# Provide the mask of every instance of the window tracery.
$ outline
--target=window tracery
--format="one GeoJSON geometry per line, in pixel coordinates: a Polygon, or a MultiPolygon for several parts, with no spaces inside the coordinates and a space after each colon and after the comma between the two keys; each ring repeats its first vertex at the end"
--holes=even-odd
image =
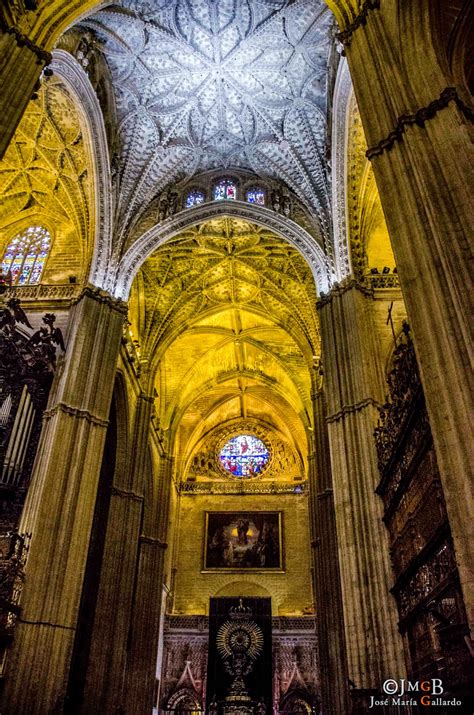
{"type": "Polygon", "coordinates": [[[205,195],[203,191],[199,190],[192,190],[187,194],[185,203],[185,207],[188,208],[203,203],[205,200],[205,195]]]}
{"type": "Polygon", "coordinates": [[[237,190],[236,185],[234,181],[230,179],[223,179],[215,185],[213,195],[214,200],[236,200],[237,196],[237,190]]]}
{"type": "Polygon", "coordinates": [[[10,274],[12,285],[23,285],[39,283],[51,245],[51,237],[49,231],[43,226],[31,226],[18,234],[10,241],[4,254],[1,266],[3,274],[10,274]]]}
{"type": "Polygon", "coordinates": [[[269,450],[262,440],[251,434],[240,434],[229,439],[219,452],[219,460],[221,467],[233,477],[246,478],[250,478],[258,475],[262,473],[268,464],[270,457],[269,450]]]}
{"type": "Polygon", "coordinates": [[[246,191],[246,201],[249,203],[254,203],[260,205],[265,205],[265,193],[263,189],[259,187],[252,187],[246,191]]]}

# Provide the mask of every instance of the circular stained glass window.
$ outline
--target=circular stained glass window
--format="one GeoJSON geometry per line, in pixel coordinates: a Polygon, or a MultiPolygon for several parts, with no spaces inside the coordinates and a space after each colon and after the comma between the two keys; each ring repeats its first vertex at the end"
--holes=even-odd
{"type": "Polygon", "coordinates": [[[258,475],[262,473],[266,467],[270,458],[270,454],[268,449],[264,442],[254,435],[248,434],[242,434],[229,439],[220,451],[219,458],[220,465],[230,476],[242,478],[250,478],[258,475]]]}

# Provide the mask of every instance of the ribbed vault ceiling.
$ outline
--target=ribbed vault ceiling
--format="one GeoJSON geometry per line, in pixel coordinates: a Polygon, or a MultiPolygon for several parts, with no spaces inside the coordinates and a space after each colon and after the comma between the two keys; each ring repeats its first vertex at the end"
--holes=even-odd
{"type": "Polygon", "coordinates": [[[329,206],[325,168],[326,82],[331,15],[322,0],[159,0],[123,0],[87,19],[83,24],[95,33],[111,71],[118,112],[119,173],[121,182],[119,207],[122,229],[166,185],[210,168],[241,167],[284,180],[317,214],[324,229],[329,224],[329,206]]]}
{"type": "Polygon", "coordinates": [[[240,418],[274,426],[299,451],[306,442],[305,430],[310,424],[311,373],[315,355],[319,355],[319,335],[315,311],[316,295],[313,277],[307,264],[295,249],[267,229],[237,219],[219,218],[206,222],[184,232],[158,249],[143,265],[132,290],[132,329],[141,343],[141,357],[148,360],[152,371],[158,370],[155,385],[160,397],[160,425],[178,436],[180,454],[185,454],[205,434],[217,426],[240,418]]]}

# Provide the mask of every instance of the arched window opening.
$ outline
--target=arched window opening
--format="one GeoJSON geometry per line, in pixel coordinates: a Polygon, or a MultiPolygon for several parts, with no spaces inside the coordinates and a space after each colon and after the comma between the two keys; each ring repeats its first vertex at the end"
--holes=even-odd
{"type": "Polygon", "coordinates": [[[235,200],[237,197],[237,190],[235,182],[230,179],[224,179],[214,186],[214,200],[235,200]]]}
{"type": "Polygon", "coordinates": [[[229,439],[219,452],[219,463],[221,468],[232,477],[250,478],[261,474],[265,469],[270,459],[270,454],[268,448],[261,439],[251,434],[240,434],[229,439]]]}
{"type": "Polygon", "coordinates": [[[39,283],[51,245],[51,236],[46,228],[39,226],[31,226],[14,237],[9,244],[3,257],[1,268],[4,275],[10,274],[12,285],[23,285],[39,283]]]}
{"type": "Polygon", "coordinates": [[[254,187],[247,190],[246,195],[246,201],[250,203],[254,203],[260,205],[265,205],[265,192],[262,188],[254,187]]]}
{"type": "Polygon", "coordinates": [[[185,207],[188,208],[203,203],[205,200],[205,195],[203,191],[199,190],[193,190],[188,193],[186,198],[185,207]]]}

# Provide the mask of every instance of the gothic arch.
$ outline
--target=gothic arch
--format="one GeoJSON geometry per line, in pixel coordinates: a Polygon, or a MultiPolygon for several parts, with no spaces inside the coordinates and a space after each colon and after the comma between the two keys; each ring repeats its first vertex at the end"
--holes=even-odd
{"type": "Polygon", "coordinates": [[[112,227],[112,193],[109,154],[105,126],[99,102],[86,73],[79,63],[68,52],[59,49],[54,51],[51,68],[67,85],[74,95],[87,128],[84,137],[89,159],[92,163],[94,191],[93,203],[94,216],[89,218],[93,225],[92,235],[93,241],[93,253],[89,273],[89,281],[101,288],[105,282],[111,253],[112,227]]]}
{"type": "Polygon", "coordinates": [[[114,283],[106,287],[117,297],[127,299],[134,277],[145,260],[159,247],[182,231],[202,221],[224,216],[243,219],[272,230],[297,249],[306,260],[311,269],[319,292],[328,291],[329,285],[323,250],[307,232],[293,221],[266,208],[237,201],[232,202],[203,204],[184,210],[147,231],[128,249],[120,261],[114,283]]]}
{"type": "Polygon", "coordinates": [[[348,130],[350,101],[353,90],[348,64],[346,58],[341,58],[338,69],[334,92],[332,144],[332,203],[334,235],[334,248],[336,280],[340,281],[352,272],[351,260],[349,246],[349,223],[347,205],[347,182],[348,160],[347,154],[348,142],[348,130]]]}

